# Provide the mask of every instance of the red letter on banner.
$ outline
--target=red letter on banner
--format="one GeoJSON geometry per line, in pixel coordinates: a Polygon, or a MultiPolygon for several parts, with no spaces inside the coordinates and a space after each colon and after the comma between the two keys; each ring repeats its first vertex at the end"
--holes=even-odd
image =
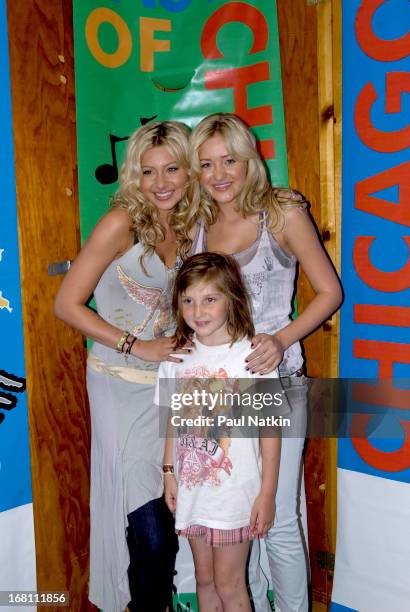
{"type": "Polygon", "coordinates": [[[355,28],[357,40],[360,46],[365,53],[372,58],[379,61],[395,61],[403,58],[410,54],[410,33],[405,34],[402,38],[388,40],[382,39],[375,35],[372,26],[372,19],[375,12],[386,0],[363,0],[363,1],[357,12],[355,28]]]}
{"type": "MultiPolygon", "coordinates": [[[[373,447],[367,438],[366,429],[373,416],[368,414],[356,414],[352,416],[351,429],[352,443],[357,452],[367,464],[382,471],[397,472],[410,467],[410,423],[406,421],[399,421],[405,433],[403,445],[399,450],[392,452],[384,452],[373,447]]],[[[393,378],[393,362],[410,364],[410,345],[404,344],[365,340],[354,340],[354,357],[362,359],[378,360],[379,364],[379,378],[393,378]]],[[[387,406],[394,408],[408,409],[409,403],[409,390],[397,389],[392,386],[390,380],[380,380],[377,386],[357,384],[353,391],[353,400],[357,402],[372,403],[376,405],[387,406]]]]}
{"type": "MultiPolygon", "coordinates": [[[[223,70],[207,71],[205,75],[205,83],[206,89],[216,89],[233,88],[234,92],[234,112],[246,122],[250,127],[265,124],[271,124],[273,120],[272,109],[270,105],[261,106],[249,109],[247,99],[247,85],[269,79],[269,62],[264,62],[255,65],[223,70]]],[[[273,141],[260,141],[261,153],[267,159],[274,158],[274,150],[273,141]]]]}
{"type": "Polygon", "coordinates": [[[399,409],[408,410],[410,403],[410,390],[392,387],[393,369],[393,363],[403,363],[410,364],[410,344],[404,344],[358,339],[354,339],[353,344],[353,357],[360,359],[374,360],[379,362],[378,373],[378,381],[377,385],[370,385],[363,383],[354,383],[353,390],[353,401],[359,403],[393,407],[399,409]]]}
{"type": "Polygon", "coordinates": [[[355,191],[355,207],[360,210],[373,214],[410,227],[410,161],[405,163],[358,182],[355,191]],[[384,189],[395,185],[399,185],[399,201],[397,204],[369,195],[384,189]]]}
{"type": "MultiPolygon", "coordinates": [[[[272,107],[268,105],[248,109],[246,85],[270,79],[269,64],[267,61],[256,65],[223,70],[209,71],[205,73],[205,85],[207,89],[213,89],[234,88],[234,112],[239,116],[251,127],[273,123],[272,107]]],[[[217,35],[222,26],[231,22],[239,22],[248,26],[252,31],[254,39],[249,55],[266,50],[268,44],[269,32],[265,16],[256,8],[246,3],[238,2],[228,2],[223,5],[209,18],[204,27],[201,38],[201,47],[204,57],[208,59],[221,59],[223,56],[217,45],[217,35]]],[[[274,140],[259,141],[260,151],[264,159],[273,159],[275,155],[274,140]]]]}
{"type": "Polygon", "coordinates": [[[201,47],[204,57],[208,59],[221,59],[223,56],[217,45],[217,34],[221,27],[227,23],[234,22],[240,22],[245,24],[252,30],[254,37],[254,42],[249,54],[253,54],[265,50],[267,46],[269,34],[265,16],[256,8],[246,3],[238,2],[226,3],[221,7],[209,18],[204,27],[201,37],[201,47]]]}
{"type": "MultiPolygon", "coordinates": [[[[372,264],[369,257],[369,252],[371,245],[375,239],[374,235],[365,237],[358,237],[355,242],[353,252],[353,260],[356,271],[362,281],[370,287],[379,291],[388,292],[397,292],[405,290],[410,287],[410,256],[404,266],[399,270],[392,272],[381,271],[372,264]]],[[[404,236],[403,239],[406,243],[410,254],[410,236],[404,236]]]]}
{"type": "Polygon", "coordinates": [[[255,83],[269,79],[269,62],[265,62],[254,65],[222,70],[208,71],[205,76],[206,89],[215,89],[234,88],[234,103],[235,113],[238,115],[251,126],[267,124],[272,123],[272,107],[267,105],[249,109],[247,102],[247,91],[246,89],[249,84],[255,83]]]}
{"type": "Polygon", "coordinates": [[[407,469],[410,465],[410,422],[403,420],[399,422],[404,431],[405,435],[403,443],[399,450],[392,452],[381,451],[373,446],[366,437],[367,426],[374,416],[366,414],[356,414],[352,416],[351,427],[352,444],[359,456],[369,465],[381,471],[388,472],[398,472],[407,469]]]}
{"type": "Polygon", "coordinates": [[[364,324],[388,326],[406,327],[410,327],[410,307],[406,306],[392,306],[368,304],[354,304],[354,322],[364,324]]]}
{"type": "Polygon", "coordinates": [[[406,93],[410,93],[410,72],[388,72],[386,75],[386,97],[385,112],[390,114],[395,113],[400,113],[402,109],[401,108],[402,99],[401,94],[406,93]]]}
{"type": "Polygon", "coordinates": [[[379,361],[378,378],[393,378],[393,362],[410,364],[410,345],[406,344],[378,341],[359,339],[354,339],[353,344],[353,354],[355,358],[373,360],[379,361]]]}
{"type": "MultiPolygon", "coordinates": [[[[374,150],[384,153],[400,151],[410,146],[410,125],[397,131],[386,132],[375,128],[371,120],[371,109],[378,97],[373,84],[369,82],[364,87],[358,96],[355,108],[354,117],[355,127],[358,135],[365,145],[374,150]]],[[[401,93],[410,93],[410,73],[399,72],[386,74],[386,113],[397,112],[401,112],[401,93]]]]}

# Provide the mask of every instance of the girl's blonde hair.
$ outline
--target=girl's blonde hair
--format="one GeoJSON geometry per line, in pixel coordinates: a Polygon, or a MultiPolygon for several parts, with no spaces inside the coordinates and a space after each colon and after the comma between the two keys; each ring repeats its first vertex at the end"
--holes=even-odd
{"type": "Polygon", "coordinates": [[[200,147],[210,138],[219,135],[224,139],[228,153],[238,161],[243,161],[247,163],[247,172],[244,187],[239,197],[239,210],[244,217],[254,215],[263,211],[267,216],[268,227],[272,231],[278,231],[283,228],[284,220],[282,209],[275,195],[275,191],[269,182],[265,167],[257,149],[256,140],[254,136],[243,121],[235,115],[230,113],[215,113],[204,118],[194,129],[191,134],[189,146],[189,156],[191,167],[191,183],[189,198],[191,202],[189,209],[184,209],[187,232],[200,218],[204,219],[207,228],[216,221],[218,214],[218,205],[208,193],[200,186],[201,166],[199,151],[200,147]]]}
{"type": "Polygon", "coordinates": [[[254,326],[252,321],[250,301],[238,266],[235,260],[231,256],[215,253],[205,252],[190,257],[184,262],[176,277],[174,286],[172,307],[174,316],[176,321],[175,348],[183,346],[192,337],[193,331],[184,320],[181,313],[181,299],[186,290],[191,286],[198,283],[214,283],[218,290],[227,297],[229,305],[228,309],[227,328],[233,343],[245,337],[251,339],[254,335],[254,326]]]}
{"type": "MultiPolygon", "coordinates": [[[[141,160],[144,154],[150,149],[161,146],[165,146],[175,159],[175,162],[189,173],[188,150],[189,129],[184,124],[174,121],[164,121],[145,125],[134,132],[129,139],[125,159],[121,167],[119,184],[119,188],[112,200],[113,207],[126,209],[131,219],[132,228],[144,248],[141,260],[148,254],[153,253],[157,244],[165,240],[165,231],[160,222],[158,209],[144,197],[140,189],[142,174],[141,160]]],[[[183,196],[170,218],[170,225],[176,233],[177,244],[183,240],[183,225],[177,220],[179,207],[186,209],[188,202],[185,188],[183,196]]]]}

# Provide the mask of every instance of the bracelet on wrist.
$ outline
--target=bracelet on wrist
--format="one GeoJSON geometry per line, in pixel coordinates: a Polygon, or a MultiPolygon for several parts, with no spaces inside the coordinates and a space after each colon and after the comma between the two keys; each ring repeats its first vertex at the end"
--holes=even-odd
{"type": "Polygon", "coordinates": [[[137,339],[135,336],[128,331],[124,331],[122,335],[115,348],[117,352],[127,355],[131,353],[132,348],[137,339]]]}
{"type": "Polygon", "coordinates": [[[124,343],[125,345],[128,336],[130,335],[128,331],[124,331],[122,335],[115,348],[115,349],[118,353],[122,353],[124,348],[124,343]]]}
{"type": "Polygon", "coordinates": [[[125,354],[129,355],[133,346],[137,339],[135,336],[131,335],[129,335],[128,338],[132,337],[130,338],[132,339],[127,339],[127,346],[125,351],[125,354]]]}
{"type": "Polygon", "coordinates": [[[162,469],[164,474],[167,473],[174,473],[174,466],[171,464],[164,464],[162,469]]]}

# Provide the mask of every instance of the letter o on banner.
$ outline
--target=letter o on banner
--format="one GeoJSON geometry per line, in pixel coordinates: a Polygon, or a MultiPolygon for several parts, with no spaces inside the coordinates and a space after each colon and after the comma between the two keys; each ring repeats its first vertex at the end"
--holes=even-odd
{"type": "Polygon", "coordinates": [[[90,52],[99,63],[108,68],[116,68],[124,64],[128,59],[131,53],[132,47],[132,37],[126,22],[116,13],[110,9],[106,8],[98,8],[91,12],[87,20],[85,30],[86,39],[90,52]],[[101,48],[98,37],[99,28],[104,23],[108,23],[113,26],[117,33],[118,37],[118,48],[112,53],[107,53],[101,48]]]}

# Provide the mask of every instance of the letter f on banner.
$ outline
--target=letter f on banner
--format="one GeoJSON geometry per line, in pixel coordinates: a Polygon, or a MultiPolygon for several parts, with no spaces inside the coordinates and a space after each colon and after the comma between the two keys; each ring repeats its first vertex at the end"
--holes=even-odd
{"type": "Polygon", "coordinates": [[[154,38],[155,31],[171,31],[171,21],[167,19],[160,19],[141,17],[140,20],[140,47],[141,51],[140,60],[140,68],[142,72],[154,72],[154,52],[170,52],[170,40],[166,39],[159,40],[154,38]]]}

